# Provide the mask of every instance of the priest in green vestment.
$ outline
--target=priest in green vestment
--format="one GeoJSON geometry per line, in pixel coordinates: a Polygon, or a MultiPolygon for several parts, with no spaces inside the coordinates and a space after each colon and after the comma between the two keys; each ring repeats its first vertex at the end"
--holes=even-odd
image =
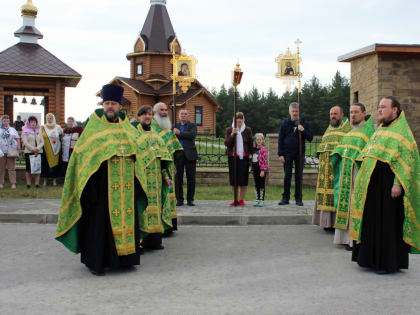
{"type": "Polygon", "coordinates": [[[103,109],[98,109],[91,115],[83,133],[77,142],[69,162],[64,185],[55,238],[71,251],[75,253],[81,253],[81,262],[87,266],[94,275],[103,275],[108,268],[127,267],[140,264],[140,243],[139,214],[147,207],[145,167],[142,160],[138,160],[139,153],[136,141],[138,132],[129,122],[121,108],[121,102],[124,89],[117,85],[105,85],[102,89],[103,109]]]}
{"type": "Polygon", "coordinates": [[[357,242],[353,249],[352,260],[357,262],[359,266],[370,268],[381,274],[396,272],[401,269],[407,269],[409,262],[409,252],[420,254],[420,163],[417,145],[400,104],[393,96],[382,98],[378,107],[378,120],[380,125],[356,160],[361,161],[360,169],[357,175],[352,199],[351,210],[350,237],[357,242]]]}
{"type": "Polygon", "coordinates": [[[351,129],[350,123],[344,115],[343,109],[339,106],[335,106],[330,109],[330,124],[322,138],[322,140],[317,151],[319,159],[318,174],[315,201],[315,207],[312,222],[313,224],[318,225],[329,231],[334,231],[333,227],[335,222],[334,189],[334,176],[332,167],[330,161],[330,154],[340,142],[343,136],[347,134],[351,129]]]}
{"type": "Polygon", "coordinates": [[[353,190],[354,182],[357,172],[357,168],[354,161],[366,145],[375,130],[371,115],[366,115],[366,109],[364,105],[360,103],[355,103],[350,108],[350,118],[352,130],[344,136],[331,154],[330,159],[334,174],[334,200],[336,211],[335,230],[335,234],[333,243],[337,245],[345,245],[347,250],[351,250],[353,241],[349,237],[349,222],[351,215],[350,210],[351,198],[351,194],[353,190]]]}
{"type": "Polygon", "coordinates": [[[151,124],[153,117],[153,111],[151,106],[145,105],[138,110],[137,122],[132,123],[137,129],[139,133],[138,135],[137,142],[141,153],[138,159],[146,167],[145,171],[147,180],[147,190],[148,204],[146,210],[140,214],[140,233],[143,248],[148,249],[163,249],[162,240],[162,236],[165,231],[172,228],[172,220],[171,213],[168,208],[163,209],[162,205],[165,201],[166,195],[162,192],[166,192],[173,184],[169,170],[172,163],[171,157],[161,137],[151,129],[151,124]]]}
{"type": "MultiPolygon", "coordinates": [[[[172,126],[168,114],[168,106],[164,103],[160,102],[160,103],[155,104],[153,110],[154,114],[153,119],[151,126],[153,131],[157,132],[164,142],[172,159],[172,162],[176,161],[175,160],[175,155],[180,154],[183,148],[178,139],[172,130],[172,126]]],[[[164,192],[165,196],[165,201],[163,205],[164,210],[162,211],[167,211],[168,208],[171,213],[172,219],[172,225],[174,226],[165,233],[170,234],[172,231],[177,231],[177,217],[176,200],[174,188],[170,187],[164,192]]],[[[173,179],[176,170],[173,162],[170,164],[169,171],[173,179]]]]}

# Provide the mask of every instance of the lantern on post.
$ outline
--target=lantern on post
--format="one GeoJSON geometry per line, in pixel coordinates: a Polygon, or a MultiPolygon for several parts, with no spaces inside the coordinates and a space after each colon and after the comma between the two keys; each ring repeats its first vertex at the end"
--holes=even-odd
{"type": "MultiPolygon", "coordinates": [[[[242,70],[241,70],[239,62],[238,62],[235,67],[232,74],[232,83],[234,87],[234,115],[233,120],[234,120],[233,124],[235,129],[237,126],[236,119],[236,115],[238,111],[237,100],[237,87],[241,82],[243,74],[242,70]]],[[[236,148],[237,144],[236,140],[236,136],[235,135],[234,142],[234,206],[238,206],[239,205],[238,198],[238,156],[236,156],[236,148]]]]}

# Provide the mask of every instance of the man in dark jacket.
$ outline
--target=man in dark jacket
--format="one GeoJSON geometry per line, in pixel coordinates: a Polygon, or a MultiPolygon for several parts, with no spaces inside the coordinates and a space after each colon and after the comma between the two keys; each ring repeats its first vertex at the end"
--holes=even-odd
{"type": "Polygon", "coordinates": [[[280,162],[284,165],[284,191],[282,199],[279,203],[279,205],[284,205],[289,204],[293,162],[295,166],[295,197],[296,205],[303,206],[302,198],[301,183],[302,179],[301,174],[301,167],[303,169],[305,153],[305,140],[312,141],[313,137],[309,124],[305,119],[300,119],[299,107],[299,103],[291,103],[289,107],[290,118],[283,121],[279,134],[278,143],[278,154],[280,162]],[[299,161],[299,133],[301,133],[302,145],[302,155],[300,163],[299,161]]]}
{"type": "Polygon", "coordinates": [[[198,156],[195,144],[195,138],[197,134],[197,129],[195,124],[188,121],[188,115],[189,113],[187,109],[180,109],[179,116],[180,122],[175,124],[174,132],[184,149],[182,154],[177,155],[175,159],[176,169],[176,181],[175,185],[176,191],[177,206],[182,206],[184,202],[183,189],[183,181],[184,169],[186,169],[187,185],[187,204],[190,206],[194,206],[195,183],[196,173],[196,163],[198,156]]]}

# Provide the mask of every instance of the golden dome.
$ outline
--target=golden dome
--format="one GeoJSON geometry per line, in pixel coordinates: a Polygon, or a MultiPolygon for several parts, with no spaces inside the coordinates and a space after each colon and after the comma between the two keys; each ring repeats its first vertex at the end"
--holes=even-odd
{"type": "Polygon", "coordinates": [[[32,0],[27,0],[26,4],[24,4],[21,8],[22,17],[23,16],[36,18],[37,16],[38,11],[37,7],[36,7],[32,4],[32,0]]]}

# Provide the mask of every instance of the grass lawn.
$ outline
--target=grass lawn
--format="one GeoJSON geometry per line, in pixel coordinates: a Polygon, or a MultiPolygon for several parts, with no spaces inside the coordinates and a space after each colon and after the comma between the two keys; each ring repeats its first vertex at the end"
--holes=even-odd
{"type": "MultiPolygon", "coordinates": [[[[0,190],[0,199],[61,199],[62,187],[60,186],[54,187],[50,186],[37,188],[33,186],[31,189],[27,189],[25,185],[19,185],[15,191],[11,189],[7,182],[5,187],[0,190]]],[[[233,200],[233,195],[231,191],[231,187],[227,185],[197,185],[195,197],[196,200],[233,200]]],[[[280,200],[284,188],[277,186],[267,186],[266,200],[280,200]]],[[[314,200],[315,194],[315,188],[304,188],[303,193],[303,200],[314,200]]],[[[255,200],[255,196],[254,187],[250,185],[247,192],[246,200],[255,200]]],[[[294,196],[294,191],[292,189],[291,196],[294,196]]],[[[184,187],[184,192],[186,195],[186,187],[184,187]]]]}

